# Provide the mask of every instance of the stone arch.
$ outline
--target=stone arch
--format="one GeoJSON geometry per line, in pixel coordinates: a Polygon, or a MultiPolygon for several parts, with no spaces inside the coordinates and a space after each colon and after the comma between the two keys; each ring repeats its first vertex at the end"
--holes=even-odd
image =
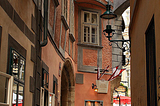
{"type": "Polygon", "coordinates": [[[114,3],[114,10],[113,10],[115,14],[119,15],[123,15],[122,14],[130,5],[130,0],[116,0],[114,3]]]}
{"type": "Polygon", "coordinates": [[[66,59],[65,60],[65,61],[63,65],[61,76],[61,105],[64,106],[74,106],[75,87],[74,72],[71,60],[68,58],[66,59]]]}

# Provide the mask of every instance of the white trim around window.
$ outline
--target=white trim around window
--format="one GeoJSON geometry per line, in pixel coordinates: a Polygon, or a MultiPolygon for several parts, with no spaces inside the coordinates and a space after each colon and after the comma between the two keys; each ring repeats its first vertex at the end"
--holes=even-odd
{"type": "Polygon", "coordinates": [[[81,43],[87,44],[98,45],[99,45],[99,16],[98,12],[94,12],[83,10],[81,12],[81,33],[82,31],[81,35],[82,33],[81,38],[81,43]]]}

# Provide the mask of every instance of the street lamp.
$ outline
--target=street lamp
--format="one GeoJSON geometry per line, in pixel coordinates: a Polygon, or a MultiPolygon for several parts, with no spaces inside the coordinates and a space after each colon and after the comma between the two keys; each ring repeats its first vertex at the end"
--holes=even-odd
{"type": "MultiPolygon", "coordinates": [[[[112,19],[116,18],[118,16],[112,12],[111,9],[111,5],[108,3],[106,6],[106,10],[101,16],[100,14],[100,18],[104,19],[108,19],[108,25],[106,25],[106,29],[105,29],[102,31],[106,33],[103,34],[107,33],[108,35],[107,36],[105,35],[108,39],[109,41],[115,43],[119,49],[120,48],[122,51],[124,47],[125,48],[127,45],[126,43],[125,46],[121,48],[118,44],[118,42],[122,42],[123,45],[125,41],[126,42],[129,44],[130,44],[130,40],[123,40],[125,39],[121,40],[111,40],[112,37],[114,33],[111,32],[116,31],[112,29],[111,26],[110,24],[109,26],[109,20],[112,19]],[[112,34],[112,35],[109,34],[113,33],[112,34]]],[[[129,49],[128,47],[127,51],[129,49]]]]}
{"type": "MultiPolygon", "coordinates": [[[[112,32],[116,31],[112,29],[110,24],[109,23],[110,18],[111,19],[113,19],[117,17],[117,15],[112,12],[111,9],[111,5],[108,3],[106,6],[106,10],[101,16],[100,14],[100,18],[105,19],[107,19],[108,21],[108,25],[106,25],[106,29],[103,30],[104,33],[105,31],[104,35],[108,38],[109,42],[112,43],[112,42],[116,44],[118,48],[122,50],[123,54],[125,51],[130,52],[130,40],[123,40],[125,39],[119,40],[111,40],[112,36],[113,38],[114,33],[112,33],[112,32]],[[120,47],[118,42],[121,42],[122,43],[122,47],[120,47]],[[108,34],[106,35],[105,33],[106,33],[108,34]]],[[[129,59],[124,56],[126,55],[123,55],[123,59],[122,64],[123,66],[127,66],[129,63],[129,59]],[[127,59],[127,64],[125,64],[125,60],[127,59]]]]}

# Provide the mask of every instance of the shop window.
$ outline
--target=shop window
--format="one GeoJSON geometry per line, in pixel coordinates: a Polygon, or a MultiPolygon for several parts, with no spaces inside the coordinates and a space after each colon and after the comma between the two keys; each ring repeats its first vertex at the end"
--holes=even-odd
{"type": "Polygon", "coordinates": [[[81,22],[82,26],[81,28],[82,32],[81,30],[82,34],[82,43],[94,44],[98,45],[99,41],[98,43],[99,33],[99,18],[98,13],[94,12],[84,11],[82,11],[81,19],[83,20],[81,20],[82,24],[81,22]]]}
{"type": "Polygon", "coordinates": [[[90,100],[86,101],[85,102],[85,106],[103,106],[103,101],[99,101],[90,100]]]}
{"type": "Polygon", "coordinates": [[[11,49],[11,55],[10,64],[10,68],[9,72],[14,78],[13,89],[12,106],[16,106],[20,105],[23,106],[23,102],[24,90],[24,83],[25,79],[24,81],[25,67],[25,58],[21,56],[18,52],[15,51],[17,50],[11,49]]]}
{"type": "Polygon", "coordinates": [[[53,93],[55,96],[55,106],[58,106],[58,82],[57,78],[53,75],[53,93]]]}

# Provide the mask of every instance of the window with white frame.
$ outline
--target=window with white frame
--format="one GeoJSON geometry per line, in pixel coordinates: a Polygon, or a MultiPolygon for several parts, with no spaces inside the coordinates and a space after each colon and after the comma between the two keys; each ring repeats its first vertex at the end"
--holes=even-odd
{"type": "Polygon", "coordinates": [[[82,37],[81,39],[82,43],[86,43],[91,44],[99,45],[99,41],[98,43],[99,37],[99,16],[97,12],[85,11],[82,10],[81,19],[82,25],[81,27],[82,37]]]}

